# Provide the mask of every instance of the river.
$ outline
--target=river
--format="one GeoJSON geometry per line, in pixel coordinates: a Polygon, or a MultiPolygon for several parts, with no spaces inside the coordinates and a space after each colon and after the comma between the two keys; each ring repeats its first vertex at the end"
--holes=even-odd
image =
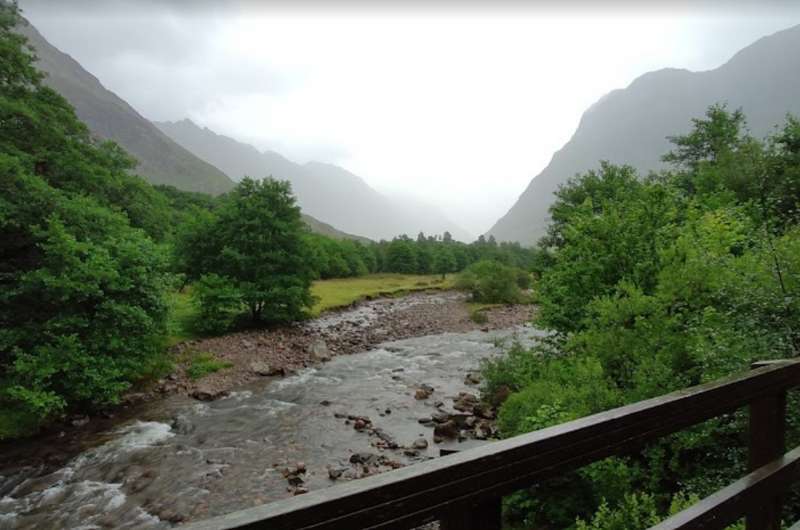
{"type": "MultiPolygon", "coordinates": [[[[439,410],[451,411],[454,396],[463,391],[476,393],[475,387],[465,384],[465,376],[478,368],[481,360],[497,354],[505,341],[530,339],[537,332],[528,326],[490,332],[446,333],[385,343],[367,352],[338,357],[285,378],[257,381],[215,402],[199,402],[183,396],[175,396],[149,404],[133,418],[96,435],[96,444],[74,457],[57,470],[27,467],[0,470],[0,529],[26,529],[171,528],[174,522],[200,519],[292,496],[284,470],[301,462],[308,470],[301,475],[306,489],[313,490],[337,484],[330,477],[330,468],[342,474],[338,481],[359,477],[364,467],[350,462],[353,455],[371,453],[383,458],[375,465],[380,471],[438,456],[439,446],[433,442],[432,429],[418,422],[439,410]],[[400,447],[394,450],[376,448],[376,435],[355,429],[347,415],[368,416],[373,426],[393,439],[400,447]],[[415,389],[427,384],[435,389],[428,399],[415,399],[415,389]],[[415,451],[406,449],[420,438],[425,438],[429,447],[415,451]]],[[[32,452],[37,442],[30,442],[32,452]]]]}

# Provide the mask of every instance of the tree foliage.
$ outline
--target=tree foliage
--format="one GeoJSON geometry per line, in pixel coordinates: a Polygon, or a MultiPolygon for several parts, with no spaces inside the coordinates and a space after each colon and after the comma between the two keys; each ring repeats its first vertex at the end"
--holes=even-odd
{"type": "Polygon", "coordinates": [[[11,409],[40,421],[75,406],[92,406],[114,403],[133,380],[145,374],[161,356],[166,311],[163,295],[165,284],[163,251],[150,239],[164,237],[163,204],[155,191],[139,179],[127,173],[132,160],[113,143],[96,144],[65,99],[42,84],[24,39],[11,30],[19,19],[15,7],[3,3],[0,7],[0,235],[0,416],[11,409]]]}
{"type": "MultiPolygon", "coordinates": [[[[664,157],[673,169],[641,178],[631,168],[602,163],[599,170],[575,177],[557,193],[548,234],[540,246],[541,279],[536,294],[541,307],[537,323],[552,333],[533,350],[515,349],[505,359],[486,365],[487,393],[504,386],[513,391],[498,415],[504,434],[513,435],[746,370],[754,360],[796,356],[800,347],[800,228],[796,212],[800,197],[800,128],[792,116],[766,140],[756,140],[747,133],[744,114],[715,104],[688,134],[671,138],[676,148],[664,157]]],[[[644,528],[668,514],[673,496],[703,497],[741,475],[747,464],[741,438],[744,416],[734,413],[662,440],[635,457],[617,458],[615,466],[590,466],[572,474],[569,481],[553,481],[514,498],[508,511],[536,527],[570,527],[580,515],[579,529],[644,528]],[[628,492],[612,486],[628,482],[628,492]]],[[[790,439],[800,439],[799,416],[790,419],[790,439]]],[[[794,499],[788,506],[796,516],[799,504],[794,499]]]]}

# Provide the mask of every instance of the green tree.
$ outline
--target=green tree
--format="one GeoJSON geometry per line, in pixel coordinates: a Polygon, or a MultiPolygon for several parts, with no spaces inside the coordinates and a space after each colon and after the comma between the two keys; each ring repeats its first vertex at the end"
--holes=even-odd
{"type": "Polygon", "coordinates": [[[213,273],[229,280],[248,309],[253,322],[286,322],[301,318],[314,303],[309,289],[315,273],[309,248],[304,237],[305,227],[288,183],[267,178],[259,182],[246,177],[221,203],[213,217],[196,225],[184,234],[183,249],[195,242],[203,242],[203,255],[188,263],[188,272],[196,277],[213,273]]]}
{"type": "Polygon", "coordinates": [[[20,20],[15,6],[1,3],[0,16],[0,437],[20,434],[21,425],[30,427],[68,409],[114,403],[132,381],[152,371],[161,360],[166,318],[164,255],[143,230],[158,238],[164,237],[165,201],[143,181],[126,173],[132,160],[113,143],[96,144],[64,98],[42,84],[24,39],[12,30],[20,20]]]}

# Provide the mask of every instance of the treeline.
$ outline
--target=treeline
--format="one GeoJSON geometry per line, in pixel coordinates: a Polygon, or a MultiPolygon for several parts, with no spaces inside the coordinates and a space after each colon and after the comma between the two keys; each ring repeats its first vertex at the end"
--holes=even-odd
{"type": "MultiPolygon", "coordinates": [[[[511,393],[500,409],[499,426],[508,437],[747,370],[752,361],[797,356],[800,340],[800,122],[791,117],[763,142],[748,135],[743,113],[713,105],[688,134],[671,138],[675,148],[663,157],[672,169],[643,177],[630,167],[602,163],[599,169],[576,177],[558,191],[548,235],[540,243],[541,278],[536,291],[539,309],[537,324],[552,333],[533,349],[513,348],[505,359],[486,365],[487,393],[499,399],[511,393]]],[[[653,443],[637,455],[605,460],[513,496],[507,503],[507,516],[529,528],[643,529],[746,474],[746,414],[739,411],[653,443]]],[[[800,409],[791,397],[788,442],[793,447],[800,437],[800,409]]],[[[786,520],[797,520],[800,511],[796,496],[789,499],[786,520]]]]}
{"type": "Polygon", "coordinates": [[[426,236],[422,232],[414,239],[404,234],[392,240],[366,244],[352,240],[337,240],[314,234],[307,236],[311,249],[315,268],[322,279],[353,276],[369,273],[384,272],[412,274],[444,274],[462,271],[471,264],[481,260],[489,260],[524,269],[531,269],[535,263],[537,252],[523,247],[517,243],[498,243],[491,237],[487,240],[482,236],[475,242],[468,244],[453,240],[449,233],[445,232],[442,236],[426,236]]]}

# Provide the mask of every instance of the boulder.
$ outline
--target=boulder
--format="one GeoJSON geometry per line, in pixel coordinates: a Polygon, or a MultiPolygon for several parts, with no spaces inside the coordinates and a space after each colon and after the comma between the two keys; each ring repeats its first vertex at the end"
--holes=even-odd
{"type": "Polygon", "coordinates": [[[445,421],[447,422],[437,424],[434,428],[434,437],[443,438],[457,438],[459,434],[459,430],[458,426],[455,421],[451,420],[445,421]]]}
{"type": "Polygon", "coordinates": [[[426,449],[428,446],[428,441],[424,438],[418,438],[413,442],[412,447],[415,449],[419,450],[426,449]]]}
{"type": "Polygon", "coordinates": [[[481,383],[481,377],[477,374],[470,372],[465,376],[464,383],[470,385],[477,385],[481,383]]]}
{"type": "Polygon", "coordinates": [[[316,339],[309,345],[308,352],[311,358],[315,362],[326,362],[331,360],[332,356],[328,347],[326,343],[323,339],[316,339]]]}
{"type": "Polygon", "coordinates": [[[217,389],[207,385],[202,385],[191,392],[190,396],[195,399],[202,401],[213,401],[228,395],[228,392],[225,390],[217,389]]]}
{"type": "Polygon", "coordinates": [[[268,376],[279,375],[283,374],[283,369],[271,366],[269,363],[261,361],[255,361],[249,364],[250,371],[260,376],[268,376]]]}
{"type": "Polygon", "coordinates": [[[464,392],[460,392],[454,400],[453,408],[459,411],[472,413],[475,406],[479,404],[478,398],[473,394],[468,393],[464,392]]]}
{"type": "Polygon", "coordinates": [[[415,399],[419,400],[423,400],[429,398],[432,394],[434,392],[434,388],[432,386],[425,384],[421,384],[415,391],[415,396],[414,394],[415,399]]]}
{"type": "Polygon", "coordinates": [[[173,418],[171,424],[171,428],[174,432],[178,434],[183,435],[191,434],[195,429],[195,425],[191,423],[185,415],[179,414],[173,418]]]}

